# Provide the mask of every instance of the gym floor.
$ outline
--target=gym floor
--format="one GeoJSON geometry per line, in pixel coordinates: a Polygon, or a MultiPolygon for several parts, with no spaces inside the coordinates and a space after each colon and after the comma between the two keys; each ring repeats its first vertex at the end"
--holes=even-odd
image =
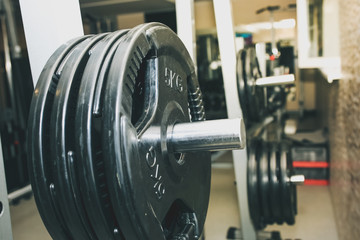
{"type": "MultiPolygon", "coordinates": [[[[338,240],[337,233],[329,190],[328,186],[301,186],[297,188],[298,196],[298,214],[296,217],[296,224],[293,226],[281,226],[275,225],[267,228],[266,231],[271,231],[275,230],[280,231],[283,239],[308,240],[338,240]]],[[[231,152],[229,152],[219,158],[218,161],[225,162],[225,167],[213,167],[210,202],[207,219],[205,226],[205,234],[206,240],[225,240],[227,231],[230,226],[238,227],[240,223],[236,192],[234,171],[231,166],[232,158],[231,152]]],[[[33,197],[29,200],[21,200],[19,204],[11,207],[11,213],[13,233],[14,240],[46,240],[51,239],[44,226],[39,215],[33,197]]]]}

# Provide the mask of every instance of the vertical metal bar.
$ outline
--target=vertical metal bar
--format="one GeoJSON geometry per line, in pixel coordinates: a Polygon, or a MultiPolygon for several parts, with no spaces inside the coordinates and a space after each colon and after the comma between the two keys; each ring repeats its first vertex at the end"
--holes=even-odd
{"type": "MultiPolygon", "coordinates": [[[[8,33],[9,32],[9,24],[5,24],[9,19],[14,17],[13,16],[9,16],[7,12],[5,14],[0,16],[1,27],[2,37],[3,35],[4,51],[5,67],[6,77],[8,84],[8,89],[10,97],[10,103],[13,115],[13,123],[8,122],[8,126],[11,126],[13,135],[17,138],[19,134],[17,129],[13,126],[25,128],[25,123],[24,118],[22,113],[19,109],[19,104],[17,104],[16,97],[14,82],[12,65],[12,61],[10,51],[10,45],[8,33]]],[[[21,156],[16,156],[16,165],[19,173],[23,173],[23,164],[21,156]]],[[[24,176],[20,175],[18,178],[20,183],[24,183],[24,176]]],[[[15,31],[14,29],[10,31],[15,31]]],[[[11,55],[14,56],[14,53],[11,55]]],[[[20,57],[21,55],[16,56],[20,57]]]]}
{"type": "Polygon", "coordinates": [[[2,36],[3,36],[5,65],[6,76],[8,83],[9,92],[11,104],[11,108],[13,109],[14,119],[16,125],[18,122],[18,118],[17,116],[15,94],[13,82],[12,67],[10,52],[8,38],[5,15],[1,15],[0,17],[1,27],[2,36]]]}
{"type": "MultiPolygon", "coordinates": [[[[10,211],[8,201],[7,188],[5,175],[3,154],[2,152],[1,135],[0,137],[0,239],[9,240],[13,240],[10,215],[10,211]]],[[[6,51],[7,43],[7,35],[5,25],[5,18],[3,14],[0,19],[1,23],[1,28],[5,50],[5,67],[7,74],[9,66],[7,63],[7,59],[11,55],[6,51]]],[[[2,11],[4,8],[4,2],[0,0],[0,7],[2,11]]],[[[13,99],[11,99],[11,104],[13,108],[13,99]]],[[[11,69],[11,61],[10,63],[10,71],[11,69]]],[[[7,77],[9,81],[9,77],[7,76],[7,77]]],[[[10,73],[11,75],[11,70],[10,73]]]]}
{"type": "Polygon", "coordinates": [[[13,5],[11,4],[15,1],[6,0],[3,0],[3,6],[6,16],[6,20],[7,30],[11,51],[13,59],[14,58],[20,58],[21,56],[21,48],[19,44],[17,32],[16,21],[15,21],[13,5]]]}
{"type": "MultiPolygon", "coordinates": [[[[276,32],[274,25],[274,15],[273,10],[270,10],[270,14],[271,30],[271,51],[272,55],[277,55],[278,49],[277,51],[275,36],[275,30],[276,32]]],[[[274,75],[275,61],[270,61],[270,75],[274,75]]]]}
{"type": "Polygon", "coordinates": [[[310,39],[308,30],[309,22],[307,6],[307,0],[297,0],[296,2],[297,20],[296,25],[297,23],[297,38],[298,57],[299,65],[302,66],[303,64],[309,57],[310,51],[309,53],[310,47],[310,39]]]}
{"type": "Polygon", "coordinates": [[[62,44],[73,38],[83,35],[83,29],[79,3],[79,0],[54,0],[50,1],[46,0],[20,0],[21,13],[23,20],[25,35],[27,46],[34,85],[35,86],[41,72],[46,62],[54,51],[62,44]]]}
{"type": "MultiPolygon", "coordinates": [[[[233,24],[231,0],[213,0],[215,15],[219,46],[222,64],[222,69],[228,116],[230,118],[242,117],[242,113],[237,90],[236,75],[236,53],[233,24]]],[[[239,202],[241,226],[241,231],[243,239],[250,240],[256,240],[256,233],[252,224],[248,208],[247,187],[247,154],[246,149],[242,150],[233,150],[234,168],[237,185],[238,202],[239,202]]]]}
{"type": "Polygon", "coordinates": [[[3,240],[11,240],[13,239],[12,232],[10,215],[10,211],[8,201],[7,188],[5,176],[4,165],[4,161],[2,152],[1,141],[1,136],[0,138],[0,239],[3,240]]]}
{"type": "Polygon", "coordinates": [[[258,59],[260,69],[262,77],[266,77],[266,43],[264,42],[260,42],[262,43],[257,43],[255,47],[256,47],[256,55],[258,59]]]}
{"type": "Polygon", "coordinates": [[[194,7],[194,0],[176,0],[176,9],[177,29],[177,33],[187,49],[196,67],[196,37],[195,30],[194,7]]]}

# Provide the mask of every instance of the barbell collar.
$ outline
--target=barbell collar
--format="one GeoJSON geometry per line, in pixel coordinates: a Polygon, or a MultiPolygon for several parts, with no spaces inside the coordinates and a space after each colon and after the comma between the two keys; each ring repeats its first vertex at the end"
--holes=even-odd
{"type": "Polygon", "coordinates": [[[205,121],[182,123],[178,123],[173,126],[172,132],[167,141],[172,148],[174,152],[178,152],[207,151],[232,150],[245,148],[246,144],[246,135],[244,122],[242,118],[238,118],[234,119],[228,119],[205,121]]]}

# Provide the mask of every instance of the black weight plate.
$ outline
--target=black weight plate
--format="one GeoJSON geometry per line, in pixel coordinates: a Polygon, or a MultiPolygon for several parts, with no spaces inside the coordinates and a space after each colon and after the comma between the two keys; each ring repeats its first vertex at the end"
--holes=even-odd
{"type": "Polygon", "coordinates": [[[243,115],[245,121],[248,121],[248,102],[246,90],[246,79],[244,67],[245,68],[246,51],[242,49],[237,54],[236,70],[238,91],[240,103],[243,115]]]}
{"type": "Polygon", "coordinates": [[[285,222],[290,225],[294,224],[295,220],[294,217],[295,215],[293,207],[292,196],[291,185],[292,185],[289,180],[290,180],[290,176],[288,170],[288,164],[287,155],[283,145],[281,145],[280,158],[280,173],[281,179],[280,184],[281,182],[282,196],[282,209],[283,217],[285,222]]]}
{"type": "Polygon", "coordinates": [[[260,197],[258,180],[258,167],[257,152],[260,144],[257,140],[253,140],[249,143],[248,150],[248,156],[247,177],[248,199],[249,210],[250,214],[253,224],[256,229],[262,229],[263,227],[261,216],[262,216],[260,202],[260,197]]]}
{"type": "Polygon", "coordinates": [[[252,122],[258,122],[264,117],[265,111],[265,103],[264,88],[256,86],[256,80],[261,77],[261,74],[256,54],[255,48],[248,48],[246,51],[245,63],[244,66],[245,74],[244,74],[246,85],[246,92],[248,109],[247,116],[248,120],[252,122]]]}
{"type": "Polygon", "coordinates": [[[270,190],[269,177],[269,169],[268,148],[267,143],[263,142],[260,151],[261,151],[259,160],[258,165],[258,174],[259,178],[258,181],[260,193],[260,200],[262,208],[262,218],[264,223],[267,224],[271,222],[272,221],[271,216],[270,207],[269,188],[270,190]]]}
{"type": "Polygon", "coordinates": [[[184,228],[181,218],[191,213],[194,217],[194,238],[198,238],[202,230],[206,215],[209,197],[210,183],[210,154],[200,152],[196,153],[176,154],[167,146],[166,135],[170,133],[172,125],[176,122],[186,122],[204,119],[202,100],[193,64],[184,46],[176,35],[164,25],[158,24],[145,24],[131,30],[124,37],[115,54],[110,68],[103,100],[103,145],[106,171],[112,204],[115,210],[115,216],[125,236],[130,239],[170,239],[184,228]]]}
{"type": "Polygon", "coordinates": [[[52,168],[52,159],[50,156],[50,118],[52,109],[52,105],[59,78],[62,72],[62,66],[67,61],[68,56],[77,45],[90,36],[85,36],[70,41],[59,47],[49,59],[46,64],[40,76],[34,92],[29,113],[28,130],[27,134],[28,138],[27,145],[29,160],[29,171],[32,188],[40,215],[48,231],[53,239],[73,239],[70,234],[67,228],[66,223],[62,217],[62,213],[57,201],[58,193],[56,188],[54,188],[54,178],[52,168]]]}
{"type": "Polygon", "coordinates": [[[54,161],[53,165],[55,178],[54,183],[55,188],[59,193],[58,197],[64,219],[73,238],[77,240],[86,239],[97,239],[90,224],[81,197],[80,188],[77,172],[81,171],[82,167],[79,163],[78,156],[76,155],[75,134],[75,118],[77,101],[79,88],[83,72],[90,55],[91,48],[103,38],[107,34],[101,34],[85,40],[77,46],[63,67],[63,72],[59,79],[53,105],[53,110],[51,115],[50,130],[51,155],[54,161]]]}
{"type": "Polygon", "coordinates": [[[278,148],[278,143],[273,143],[270,152],[270,160],[269,164],[270,172],[270,197],[271,209],[273,217],[276,223],[281,224],[282,224],[282,213],[281,208],[282,204],[281,199],[282,199],[280,195],[281,194],[280,183],[279,168],[280,160],[280,156],[281,155],[277,154],[278,148]]]}
{"type": "Polygon", "coordinates": [[[114,210],[111,205],[105,176],[104,161],[101,144],[101,128],[99,127],[101,120],[101,113],[97,107],[99,100],[104,83],[104,79],[108,71],[111,60],[118,45],[127,30],[122,30],[110,34],[96,44],[91,50],[91,55],[85,67],[81,82],[77,104],[75,123],[76,138],[76,152],[79,157],[78,159],[82,169],[79,173],[79,179],[83,201],[90,222],[98,239],[124,239],[114,217],[114,210]]]}

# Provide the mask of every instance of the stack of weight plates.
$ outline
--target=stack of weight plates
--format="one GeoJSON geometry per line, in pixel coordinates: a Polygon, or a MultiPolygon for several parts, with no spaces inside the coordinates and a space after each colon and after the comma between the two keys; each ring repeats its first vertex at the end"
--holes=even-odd
{"type": "Polygon", "coordinates": [[[264,88],[256,85],[256,80],[261,77],[261,73],[256,55],[255,48],[247,48],[239,51],[237,55],[237,81],[239,97],[240,102],[243,113],[246,123],[250,124],[254,122],[258,122],[262,120],[266,113],[265,99],[264,88]]]}
{"type": "Polygon", "coordinates": [[[110,239],[158,239],[198,239],[203,229],[208,205],[210,185],[210,154],[202,152],[180,154],[174,153],[167,145],[166,141],[170,126],[177,122],[202,121],[205,117],[202,102],[202,98],[192,61],[184,46],[175,33],[163,25],[153,23],[138,26],[133,29],[81,37],[70,41],[58,48],[48,61],[42,72],[35,90],[31,106],[28,128],[28,143],[30,174],[32,186],[39,211],[45,225],[53,239],[69,240],[110,239]]]}
{"type": "Polygon", "coordinates": [[[248,170],[247,174],[248,184],[248,198],[250,214],[254,225],[256,229],[264,229],[266,225],[275,223],[280,224],[286,223],[290,225],[295,224],[295,215],[297,214],[296,191],[296,186],[290,182],[290,178],[293,174],[292,163],[289,152],[288,146],[284,143],[276,143],[264,142],[263,140],[253,139],[248,146],[248,170]]]}

